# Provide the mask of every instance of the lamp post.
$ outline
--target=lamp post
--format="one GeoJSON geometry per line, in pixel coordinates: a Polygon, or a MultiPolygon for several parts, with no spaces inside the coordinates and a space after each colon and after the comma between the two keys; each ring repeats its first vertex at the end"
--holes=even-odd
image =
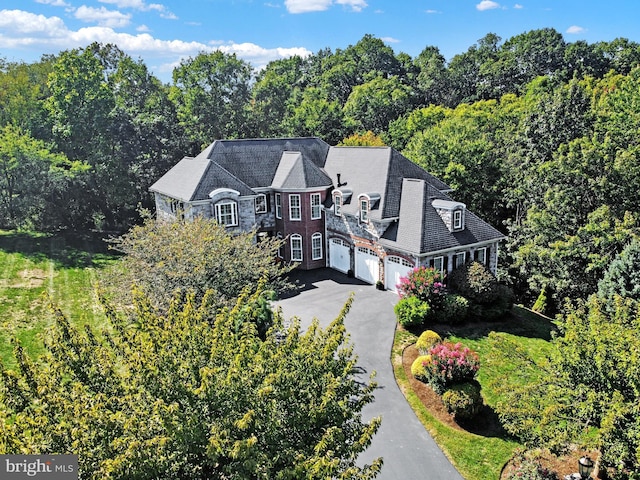
{"type": "Polygon", "coordinates": [[[584,456],[579,459],[578,464],[579,473],[581,478],[585,480],[591,477],[590,475],[594,469],[595,464],[594,463],[589,456],[584,456]]]}

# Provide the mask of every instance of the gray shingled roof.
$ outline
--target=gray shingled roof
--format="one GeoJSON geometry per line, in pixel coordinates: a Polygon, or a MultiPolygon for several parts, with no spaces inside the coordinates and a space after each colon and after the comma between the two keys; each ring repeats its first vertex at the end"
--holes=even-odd
{"type": "Polygon", "coordinates": [[[440,216],[432,205],[433,200],[438,199],[449,201],[454,201],[423,179],[404,179],[402,186],[402,195],[398,221],[387,230],[381,239],[381,243],[407,251],[423,254],[478,243],[496,241],[504,238],[503,234],[468,210],[465,211],[465,229],[458,232],[450,232],[440,216]]]}
{"type": "Polygon", "coordinates": [[[305,157],[299,152],[284,151],[270,187],[278,189],[303,189],[315,187],[328,187],[332,186],[331,179],[314,163],[305,157]]]}
{"type": "Polygon", "coordinates": [[[267,187],[271,185],[279,165],[283,152],[288,151],[300,152],[305,159],[309,160],[319,167],[324,165],[329,145],[320,139],[311,137],[303,138],[263,139],[217,140],[205,150],[207,157],[214,160],[226,170],[252,188],[267,187]]]}
{"type": "Polygon", "coordinates": [[[364,193],[378,193],[381,197],[376,208],[372,209],[369,217],[375,220],[398,217],[399,213],[403,178],[413,178],[422,179],[426,181],[439,191],[451,191],[450,187],[412,162],[390,147],[331,147],[329,151],[325,165],[325,170],[329,175],[335,186],[339,183],[336,175],[340,174],[340,183],[354,192],[350,203],[343,205],[342,210],[345,214],[357,215],[359,207],[357,197],[364,193]]]}

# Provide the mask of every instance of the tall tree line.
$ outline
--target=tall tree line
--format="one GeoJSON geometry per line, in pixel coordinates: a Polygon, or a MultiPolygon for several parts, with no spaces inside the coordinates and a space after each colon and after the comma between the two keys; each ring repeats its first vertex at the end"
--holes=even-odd
{"type": "Polygon", "coordinates": [[[274,61],[258,72],[238,57],[220,52],[202,53],[176,66],[171,84],[161,83],[141,61],[134,60],[113,45],[96,44],[46,57],[32,64],[0,62],[0,226],[13,228],[125,230],[138,221],[138,206],[152,206],[148,187],[183,156],[194,155],[215,139],[315,135],[334,145],[348,138],[381,139],[456,188],[456,198],[509,235],[503,278],[511,282],[524,299],[532,300],[545,287],[554,291],[557,298],[583,298],[594,291],[609,262],[636,236],[638,203],[638,150],[640,44],[621,38],[607,43],[566,42],[560,33],[548,28],[523,33],[504,41],[492,32],[447,62],[436,46],[427,46],[417,57],[395,52],[381,40],[370,35],[343,49],[324,49],[306,58],[295,57],[274,61]]]}

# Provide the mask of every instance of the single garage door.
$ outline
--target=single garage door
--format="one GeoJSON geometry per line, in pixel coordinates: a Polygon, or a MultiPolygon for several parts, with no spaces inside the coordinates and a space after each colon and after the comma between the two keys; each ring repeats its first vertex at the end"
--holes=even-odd
{"type": "Polygon", "coordinates": [[[374,284],[379,280],[379,258],[376,252],[365,247],[359,247],[356,249],[355,268],[355,276],[363,281],[374,284]]]}
{"type": "Polygon", "coordinates": [[[331,239],[329,245],[329,259],[330,267],[344,273],[348,273],[350,266],[350,249],[349,244],[341,239],[331,239]]]}
{"type": "Polygon", "coordinates": [[[393,256],[387,256],[385,260],[385,288],[395,292],[397,291],[396,285],[400,282],[400,277],[406,277],[407,275],[414,267],[412,263],[401,257],[393,256]]]}

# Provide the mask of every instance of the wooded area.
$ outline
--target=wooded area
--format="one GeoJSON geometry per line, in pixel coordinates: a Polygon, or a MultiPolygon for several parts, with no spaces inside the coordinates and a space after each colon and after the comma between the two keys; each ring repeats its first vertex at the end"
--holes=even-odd
{"type": "Polygon", "coordinates": [[[183,156],[194,155],[216,138],[318,136],[332,144],[382,142],[393,147],[455,188],[455,198],[509,235],[502,262],[501,279],[511,284],[521,299],[531,303],[546,286],[556,299],[583,298],[597,289],[597,283],[609,264],[637,232],[639,203],[637,159],[640,117],[640,44],[623,39],[593,44],[582,42],[568,43],[553,28],[527,32],[504,41],[490,33],[447,63],[436,47],[426,47],[417,57],[395,52],[380,39],[367,35],[354,45],[334,51],[324,49],[306,58],[294,57],[272,62],[256,73],[245,60],[217,51],[185,60],[174,70],[172,85],[162,84],[145,66],[112,45],[95,44],[45,57],[33,64],[3,62],[0,71],[0,223],[2,227],[53,231],[61,229],[125,231],[139,220],[138,206],[152,207],[148,187],[183,156]]]}

